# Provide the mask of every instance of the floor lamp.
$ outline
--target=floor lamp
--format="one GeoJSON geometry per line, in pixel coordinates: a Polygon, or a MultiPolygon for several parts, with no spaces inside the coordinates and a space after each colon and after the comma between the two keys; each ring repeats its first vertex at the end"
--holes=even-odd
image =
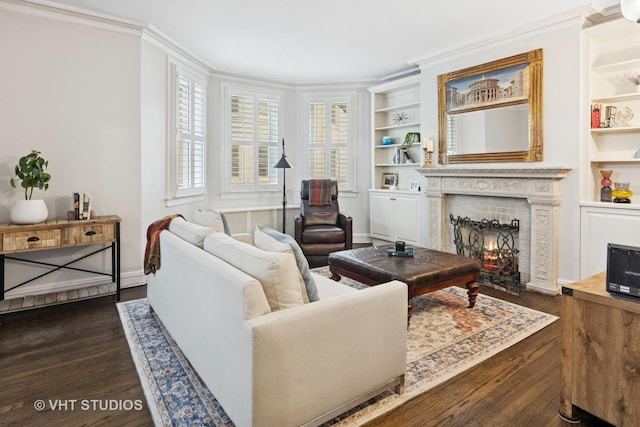
{"type": "Polygon", "coordinates": [[[282,149],[283,147],[282,156],[280,159],[273,167],[279,169],[283,169],[283,197],[282,202],[283,210],[282,214],[283,218],[282,228],[282,232],[285,233],[286,215],[286,207],[287,203],[286,194],[286,169],[293,168],[289,162],[286,158],[284,143],[284,137],[282,140],[282,149]]]}

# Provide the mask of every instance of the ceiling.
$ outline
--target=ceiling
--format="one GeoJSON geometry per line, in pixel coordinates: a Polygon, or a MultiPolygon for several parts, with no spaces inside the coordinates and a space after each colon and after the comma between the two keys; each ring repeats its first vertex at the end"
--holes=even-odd
{"type": "Polygon", "coordinates": [[[379,80],[415,67],[410,62],[503,34],[509,31],[560,14],[575,12],[593,3],[588,0],[545,0],[525,1],[503,0],[450,0],[443,2],[428,0],[118,0],[54,0],[57,3],[150,24],[200,60],[217,71],[289,83],[306,84],[366,81],[379,80]]]}

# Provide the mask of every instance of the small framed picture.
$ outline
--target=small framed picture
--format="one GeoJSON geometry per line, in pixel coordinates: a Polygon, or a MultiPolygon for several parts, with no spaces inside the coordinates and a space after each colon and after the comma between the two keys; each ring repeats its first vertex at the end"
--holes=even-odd
{"type": "Polygon", "coordinates": [[[410,181],[410,183],[409,190],[414,191],[419,191],[419,181],[410,181]]]}
{"type": "Polygon", "coordinates": [[[389,189],[397,187],[398,183],[398,173],[394,173],[384,172],[386,173],[382,173],[382,180],[381,187],[384,189],[389,189]]]}

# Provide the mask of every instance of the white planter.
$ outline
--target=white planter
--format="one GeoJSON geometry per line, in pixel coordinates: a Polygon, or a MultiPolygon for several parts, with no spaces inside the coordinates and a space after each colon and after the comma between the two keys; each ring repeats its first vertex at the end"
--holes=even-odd
{"type": "Polygon", "coordinates": [[[42,222],[46,220],[48,216],[48,210],[44,200],[40,199],[35,200],[17,200],[14,204],[11,210],[10,215],[11,222],[17,224],[34,224],[42,222]]]}

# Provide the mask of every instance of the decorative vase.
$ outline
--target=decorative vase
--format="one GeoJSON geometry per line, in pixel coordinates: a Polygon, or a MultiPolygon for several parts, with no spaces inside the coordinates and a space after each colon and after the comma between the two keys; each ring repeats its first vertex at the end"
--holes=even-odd
{"type": "Polygon", "coordinates": [[[46,220],[48,216],[48,209],[43,199],[36,199],[34,200],[17,200],[14,204],[10,212],[10,218],[12,223],[19,224],[34,224],[42,222],[46,220]]]}
{"type": "Polygon", "coordinates": [[[600,173],[603,178],[600,182],[602,187],[600,193],[600,198],[602,202],[612,202],[612,192],[611,188],[612,182],[610,178],[614,170],[600,170],[600,173]]]}
{"type": "Polygon", "coordinates": [[[630,183],[626,182],[617,182],[613,185],[615,186],[615,190],[611,191],[614,198],[613,201],[615,203],[631,203],[630,198],[634,193],[629,189],[630,183]]]}

